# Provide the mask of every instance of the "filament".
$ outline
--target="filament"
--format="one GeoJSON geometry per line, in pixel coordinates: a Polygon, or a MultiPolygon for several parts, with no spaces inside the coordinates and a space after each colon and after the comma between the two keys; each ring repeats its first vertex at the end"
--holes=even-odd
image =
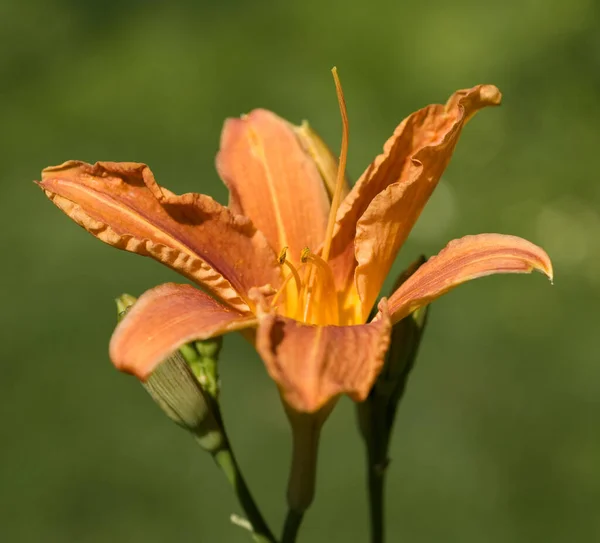
{"type": "Polygon", "coordinates": [[[321,257],[313,253],[307,248],[302,250],[301,259],[302,263],[311,264],[315,267],[310,269],[307,283],[306,284],[306,298],[304,304],[304,310],[303,319],[305,323],[309,321],[311,306],[311,300],[316,289],[318,291],[319,299],[317,320],[321,323],[337,323],[338,319],[338,311],[337,294],[335,288],[334,278],[331,269],[325,260],[321,257]],[[321,276],[321,281],[317,280],[319,273],[321,276]]]}
{"type": "Polygon", "coordinates": [[[278,257],[279,265],[286,265],[290,272],[285,278],[281,286],[271,302],[271,307],[274,307],[292,278],[294,279],[298,298],[300,296],[302,289],[302,283],[298,271],[294,265],[287,260],[287,251],[288,247],[286,246],[281,251],[278,257]]]}

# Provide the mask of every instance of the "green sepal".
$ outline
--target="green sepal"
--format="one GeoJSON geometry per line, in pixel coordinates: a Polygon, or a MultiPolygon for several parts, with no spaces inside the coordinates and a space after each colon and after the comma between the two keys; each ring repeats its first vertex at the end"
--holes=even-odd
{"type": "Polygon", "coordinates": [[[223,340],[222,336],[205,340],[192,342],[181,347],[180,351],[203,388],[213,399],[218,400],[220,387],[218,371],[218,359],[222,346],[223,340]]]}

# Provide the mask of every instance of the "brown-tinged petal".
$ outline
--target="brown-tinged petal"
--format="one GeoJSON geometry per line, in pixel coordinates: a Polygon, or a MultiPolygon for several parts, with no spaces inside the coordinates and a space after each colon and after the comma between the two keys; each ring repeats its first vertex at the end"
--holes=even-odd
{"type": "MultiPolygon", "coordinates": [[[[338,165],[338,159],[320,137],[312,128],[306,120],[299,126],[293,126],[294,130],[301,142],[304,148],[310,155],[314,161],[325,183],[330,199],[332,198],[334,192],[337,179],[338,165]]],[[[345,177],[340,197],[345,198],[350,190],[347,177],[345,177]]]]}
{"type": "Polygon", "coordinates": [[[480,234],[464,237],[450,242],[438,255],[431,258],[397,289],[389,299],[389,309],[393,323],[397,322],[418,308],[427,304],[464,282],[488,275],[502,273],[529,273],[535,270],[541,271],[552,280],[553,276],[552,264],[547,254],[543,249],[524,239],[515,236],[496,234],[480,234]]]}
{"type": "Polygon", "coordinates": [[[480,85],[470,89],[457,91],[445,105],[430,105],[412,114],[401,123],[384,146],[383,153],[376,158],[363,174],[339,209],[330,258],[339,291],[349,288],[356,265],[356,287],[363,303],[363,316],[368,314],[398,250],[405,240],[438,182],[451,157],[463,126],[482,107],[500,104],[502,94],[493,85],[480,85]]]}
{"type": "Polygon", "coordinates": [[[111,339],[109,349],[111,360],[119,370],[132,374],[144,381],[163,360],[182,345],[194,340],[202,340],[236,330],[256,326],[257,322],[254,316],[249,316],[221,304],[202,291],[189,285],[168,283],[154,288],[144,293],[131,308],[125,317],[118,325],[111,339]]]}
{"type": "Polygon", "coordinates": [[[204,287],[214,295],[234,307],[247,310],[247,293],[250,288],[270,283],[276,288],[281,281],[280,270],[274,253],[263,236],[246,217],[236,215],[207,196],[198,194],[176,195],[158,186],[149,168],[145,164],[102,162],[92,165],[77,161],[69,161],[59,166],[48,168],[43,171],[40,185],[51,200],[76,222],[101,240],[115,247],[154,258],[204,287]]]}
{"type": "Polygon", "coordinates": [[[391,326],[385,298],[380,304],[379,318],[368,324],[352,326],[318,326],[306,325],[294,320],[272,314],[261,316],[256,338],[256,347],[264,362],[270,375],[277,384],[285,403],[297,412],[312,413],[317,411],[332,399],[342,394],[347,394],[356,401],[365,400],[383,364],[385,354],[389,344],[391,326]]]}
{"type": "Polygon", "coordinates": [[[218,172],[230,191],[230,207],[235,211],[248,216],[265,235],[274,250],[278,252],[285,246],[289,247],[289,258],[298,263],[301,250],[307,246],[316,249],[324,238],[329,208],[329,199],[315,162],[303,148],[291,124],[269,111],[257,109],[239,119],[228,119],[225,123],[221,138],[221,146],[216,161],[218,172]]]}

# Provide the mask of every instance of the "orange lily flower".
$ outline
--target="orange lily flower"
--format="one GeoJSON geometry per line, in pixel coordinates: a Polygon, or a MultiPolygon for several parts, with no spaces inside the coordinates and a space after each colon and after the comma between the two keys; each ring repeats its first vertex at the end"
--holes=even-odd
{"type": "MultiPolygon", "coordinates": [[[[365,400],[382,366],[392,324],[465,281],[495,273],[522,273],[537,269],[552,278],[552,265],[545,251],[521,238],[496,234],[480,234],[453,241],[436,256],[430,259],[387,300],[380,301],[375,319],[367,321],[389,269],[447,165],[464,125],[481,107],[500,104],[501,94],[495,86],[482,85],[454,93],[445,105],[431,105],[405,118],[350,192],[343,176],[348,137],[346,120],[340,165],[308,125],[298,127],[263,109],[225,122],[216,169],[231,193],[228,208],[205,195],[191,193],[178,196],[159,186],[147,165],[136,163],[99,162],[94,165],[73,161],[43,170],[40,185],[52,202],[93,235],[112,246],[156,259],[200,286],[202,291],[186,284],[163,284],[144,293],[115,331],[110,344],[110,356],[116,367],[145,381],[159,363],[182,344],[236,330],[256,330],[249,334],[271,377],[276,381],[287,409],[297,413],[314,413],[328,406],[343,393],[358,401],[365,400]]],[[[338,85],[341,109],[345,120],[344,100],[338,85]]]]}

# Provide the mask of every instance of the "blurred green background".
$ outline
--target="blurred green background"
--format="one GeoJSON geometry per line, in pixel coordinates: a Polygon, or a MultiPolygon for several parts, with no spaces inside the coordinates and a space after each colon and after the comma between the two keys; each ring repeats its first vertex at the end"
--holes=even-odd
{"type": "MultiPolygon", "coordinates": [[[[600,541],[600,366],[597,306],[600,300],[600,184],[598,180],[600,101],[600,8],[595,0],[432,1],[266,2],[3,0],[0,4],[1,247],[0,541],[5,542],[246,542],[247,534],[227,521],[230,513],[240,511],[222,477],[189,436],[169,422],[134,379],[115,372],[107,357],[107,343],[115,322],[114,297],[124,291],[134,294],[178,276],[154,262],[104,246],[61,214],[32,183],[42,168],[69,159],[147,162],[160,182],[177,192],[206,192],[226,203],[226,193],[213,168],[222,120],[261,106],[296,122],[306,118],[336,150],[341,126],[329,68],[337,64],[344,85],[351,123],[350,174],[356,179],[403,116],[431,102],[443,102],[453,91],[480,83],[496,83],[504,93],[504,106],[481,112],[465,131],[449,169],[396,264],[397,272],[419,253],[434,254],[455,236],[490,231],[520,235],[546,247],[556,266],[554,287],[540,275],[490,277],[459,288],[434,305],[426,338],[397,422],[389,475],[387,512],[390,542],[529,542],[600,541]]],[[[290,445],[287,424],[261,362],[240,337],[227,340],[222,363],[224,413],[238,456],[261,506],[277,531],[282,521],[290,445]]],[[[301,542],[366,541],[368,535],[362,450],[350,401],[342,400],[324,429],[316,501],[306,520],[301,542]]]]}

